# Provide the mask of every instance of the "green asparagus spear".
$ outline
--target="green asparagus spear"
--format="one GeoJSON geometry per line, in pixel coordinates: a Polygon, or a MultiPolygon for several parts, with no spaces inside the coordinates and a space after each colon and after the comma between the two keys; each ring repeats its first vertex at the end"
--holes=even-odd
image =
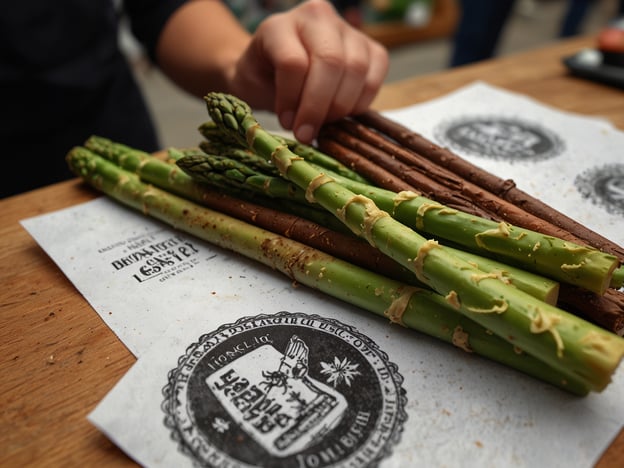
{"type": "MultiPolygon", "coordinates": [[[[129,171],[137,173],[141,179],[157,185],[164,190],[168,190],[185,197],[200,202],[204,196],[204,189],[174,164],[170,164],[154,157],[150,154],[100,136],[90,136],[85,143],[86,148],[124,168],[129,171]]],[[[242,190],[233,183],[214,178],[212,185],[224,190],[230,194],[249,200],[253,200],[276,209],[290,213],[298,213],[308,219],[332,229],[343,233],[347,231],[342,223],[326,212],[300,204],[295,207],[287,200],[281,199],[274,202],[249,195],[248,190],[242,190]]],[[[196,149],[181,150],[176,148],[167,149],[168,161],[177,161],[194,152],[198,154],[200,150],[196,149]]]]}
{"type": "MultiPolygon", "coordinates": [[[[177,159],[176,164],[195,179],[217,187],[225,187],[227,183],[241,190],[249,189],[255,192],[273,197],[290,199],[300,203],[307,204],[304,191],[281,177],[272,177],[255,171],[237,161],[232,161],[216,156],[203,153],[188,153],[184,157],[177,159]],[[227,178],[230,182],[224,182],[221,178],[227,178]]],[[[556,305],[559,287],[558,282],[525,271],[508,265],[454,249],[455,253],[470,262],[479,266],[484,272],[501,275],[504,280],[539,299],[556,305]]],[[[335,229],[333,225],[327,226],[335,229]]]]}
{"type": "MultiPolygon", "coordinates": [[[[315,169],[264,130],[257,121],[247,104],[232,96],[220,93],[210,93],[205,98],[209,114],[214,122],[223,130],[274,164],[283,176],[305,190],[309,200],[318,203],[336,216],[356,234],[364,238],[399,263],[412,270],[420,280],[445,297],[461,312],[503,338],[574,379],[584,379],[593,390],[600,391],[605,388],[624,355],[624,339],[586,322],[575,316],[541,301],[504,283],[494,276],[486,274],[454,255],[434,241],[427,240],[377,207],[371,199],[348,190],[331,178],[315,169]]],[[[602,291],[608,286],[617,261],[614,257],[612,263],[606,262],[602,276],[597,281],[602,291]]]]}
{"type": "Polygon", "coordinates": [[[311,164],[332,172],[341,176],[360,183],[369,184],[369,181],[359,174],[337,160],[329,156],[313,147],[291,139],[284,138],[283,140],[285,143],[294,154],[303,158],[311,164]]]}
{"type": "MultiPolygon", "coordinates": [[[[326,174],[354,193],[367,196],[379,207],[403,223],[419,231],[460,246],[478,254],[562,282],[589,289],[599,294],[604,294],[605,271],[614,266],[615,257],[592,248],[581,246],[525,229],[489,220],[448,208],[425,197],[412,193],[397,193],[353,180],[326,170],[326,174]]],[[[178,160],[177,164],[195,177],[210,183],[210,179],[216,177],[214,171],[220,171],[227,176],[220,167],[230,164],[246,175],[242,188],[249,187],[266,195],[280,198],[288,197],[305,204],[305,192],[282,178],[250,169],[243,164],[225,163],[214,156],[197,154],[178,160]]],[[[617,287],[619,275],[615,275],[606,286],[617,287]]]]}
{"type": "MultiPolygon", "coordinates": [[[[279,176],[277,169],[268,161],[260,157],[253,152],[246,149],[231,146],[227,147],[217,146],[208,141],[202,141],[199,145],[202,154],[227,158],[234,160],[254,170],[259,171],[264,174],[269,174],[275,176],[279,176]]],[[[186,151],[184,156],[192,156],[197,155],[197,152],[186,151]]]]}
{"type": "Polygon", "coordinates": [[[204,240],[262,263],[285,274],[293,280],[400,324],[453,344],[463,350],[484,356],[578,395],[585,395],[594,388],[582,378],[558,371],[507,342],[491,334],[488,330],[457,312],[446,299],[432,292],[406,285],[332,257],[302,244],[198,205],[188,200],[142,182],[138,176],[91,152],[78,147],[68,153],[67,162],[74,172],[95,188],[124,204],[204,240]]]}
{"type": "MultiPolygon", "coordinates": [[[[175,148],[168,148],[169,159],[176,161],[177,165],[190,175],[180,172],[174,165],[168,164],[146,153],[135,151],[104,138],[93,136],[85,142],[86,147],[90,147],[103,156],[125,169],[137,173],[141,179],[154,184],[159,187],[200,203],[205,202],[207,198],[203,186],[194,181],[206,182],[216,188],[222,189],[236,196],[257,202],[263,205],[300,216],[320,224],[335,231],[344,232],[344,225],[324,211],[310,209],[308,205],[300,205],[296,207],[282,205],[276,206],[263,199],[246,196],[243,191],[246,184],[237,185],[233,182],[228,183],[221,181],[218,174],[211,175],[206,173],[210,169],[215,169],[219,164],[229,172],[233,168],[238,167],[236,162],[228,164],[223,160],[211,165],[214,156],[206,154],[198,149],[179,150],[175,148]]],[[[485,272],[499,275],[504,280],[538,298],[552,304],[557,302],[559,287],[557,282],[509,266],[458,250],[456,254],[465,256],[466,260],[478,265],[485,272]]],[[[420,284],[414,277],[397,264],[391,275],[411,284],[420,284]]],[[[290,190],[300,190],[281,178],[274,181],[288,185],[290,190]]],[[[241,168],[240,173],[248,172],[249,168],[241,168]]],[[[234,177],[238,183],[238,173],[234,177]]],[[[270,196],[278,196],[275,192],[270,196]]]]}
{"type": "MultiPolygon", "coordinates": [[[[362,183],[369,183],[366,179],[337,160],[319,151],[315,148],[292,139],[277,135],[272,132],[272,136],[289,147],[294,153],[311,163],[322,167],[340,175],[362,183]]],[[[227,154],[228,150],[236,147],[241,148],[246,148],[246,145],[242,145],[239,141],[223,133],[214,122],[209,121],[202,124],[199,128],[200,133],[208,140],[208,146],[217,151],[212,154],[218,154],[222,155],[227,154]]]]}
{"type": "Polygon", "coordinates": [[[484,256],[534,272],[561,282],[581,287],[602,295],[607,287],[618,288],[622,286],[624,267],[617,267],[618,263],[616,257],[593,248],[576,244],[506,223],[500,223],[453,209],[412,192],[397,193],[367,184],[362,184],[339,175],[331,175],[340,183],[355,193],[364,195],[372,199],[378,207],[388,212],[396,219],[420,232],[430,234],[484,256]]]}
{"type": "Polygon", "coordinates": [[[210,184],[216,181],[222,185],[229,183],[242,190],[247,189],[273,198],[286,199],[301,203],[308,204],[305,197],[305,193],[295,185],[279,177],[268,176],[249,167],[245,164],[225,157],[211,154],[188,154],[175,162],[185,172],[197,180],[210,184]]]}

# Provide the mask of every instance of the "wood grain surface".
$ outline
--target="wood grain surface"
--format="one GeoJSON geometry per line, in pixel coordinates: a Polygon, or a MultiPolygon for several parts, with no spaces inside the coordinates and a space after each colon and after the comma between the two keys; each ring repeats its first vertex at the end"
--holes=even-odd
{"type": "MultiPolygon", "coordinates": [[[[77,181],[69,181],[20,195],[0,200],[1,221],[0,226],[0,315],[1,403],[0,420],[0,466],[116,466],[135,465],[130,459],[87,421],[86,416],[134,363],[134,357],[115,336],[58,268],[18,222],[23,219],[74,205],[95,198],[98,194],[77,181]]],[[[373,105],[378,109],[396,108],[438,97],[476,80],[528,95],[560,109],[607,118],[624,130],[624,95],[622,91],[571,77],[561,63],[561,58],[593,43],[590,37],[560,43],[524,54],[465,67],[429,76],[417,77],[385,87],[373,105]]],[[[595,466],[601,468],[624,465],[624,431],[620,433],[595,466]]]]}

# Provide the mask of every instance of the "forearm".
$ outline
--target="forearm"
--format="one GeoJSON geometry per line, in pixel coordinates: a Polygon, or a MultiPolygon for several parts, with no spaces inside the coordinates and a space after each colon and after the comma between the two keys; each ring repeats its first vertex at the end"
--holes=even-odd
{"type": "Polygon", "coordinates": [[[191,94],[202,97],[209,91],[230,92],[229,84],[235,71],[236,63],[251,40],[251,36],[240,24],[223,2],[216,0],[193,0],[178,9],[167,22],[160,36],[156,51],[159,66],[167,76],[179,86],[191,94]]]}

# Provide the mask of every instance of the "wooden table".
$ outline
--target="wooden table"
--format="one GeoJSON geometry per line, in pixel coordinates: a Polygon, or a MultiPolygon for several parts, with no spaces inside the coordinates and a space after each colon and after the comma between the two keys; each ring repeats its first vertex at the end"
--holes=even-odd
{"type": "Polygon", "coordinates": [[[388,48],[392,48],[429,40],[452,36],[459,20],[460,10],[456,0],[436,0],[433,6],[433,10],[429,21],[426,25],[414,27],[403,21],[384,21],[379,23],[367,24],[363,25],[362,30],[368,35],[381,43],[388,48]]]}
{"type": "MultiPolygon", "coordinates": [[[[86,416],[135,362],[134,358],[37,244],[19,224],[21,219],[71,206],[94,198],[98,194],[76,181],[69,181],[0,201],[0,262],[1,268],[0,315],[1,396],[0,427],[0,466],[52,465],[57,466],[122,466],[135,464],[86,420],[86,416]]],[[[415,78],[387,86],[373,105],[379,109],[395,108],[437,97],[475,80],[483,80],[493,85],[528,95],[564,110],[605,117],[624,130],[624,92],[571,77],[561,64],[561,58],[593,43],[590,38],[565,42],[524,54],[483,63],[433,75],[415,78]]],[[[598,463],[599,467],[624,466],[624,431],[622,431],[598,463]]]]}

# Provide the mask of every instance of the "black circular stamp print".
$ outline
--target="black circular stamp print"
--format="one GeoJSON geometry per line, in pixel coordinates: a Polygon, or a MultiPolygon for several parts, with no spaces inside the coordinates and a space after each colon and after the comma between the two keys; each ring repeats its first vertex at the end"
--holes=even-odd
{"type": "Polygon", "coordinates": [[[604,208],[610,214],[624,216],[624,164],[619,164],[615,163],[589,169],[578,175],[575,180],[575,185],[577,189],[584,197],[589,199],[593,203],[604,208]]]}
{"type": "Polygon", "coordinates": [[[516,118],[511,118],[495,116],[465,116],[459,119],[440,123],[434,131],[435,137],[439,143],[461,154],[512,162],[533,162],[554,157],[562,153],[564,148],[564,143],[555,133],[535,123],[516,118]]]}
{"type": "Polygon", "coordinates": [[[407,416],[405,410],[407,400],[398,368],[373,341],[353,328],[334,319],[299,313],[280,312],[276,314],[246,317],[202,336],[179,358],[177,367],[169,372],[162,408],[166,414],[165,423],[179,447],[198,466],[314,468],[328,466],[373,467],[391,453],[392,447],[398,442],[407,416]]]}

